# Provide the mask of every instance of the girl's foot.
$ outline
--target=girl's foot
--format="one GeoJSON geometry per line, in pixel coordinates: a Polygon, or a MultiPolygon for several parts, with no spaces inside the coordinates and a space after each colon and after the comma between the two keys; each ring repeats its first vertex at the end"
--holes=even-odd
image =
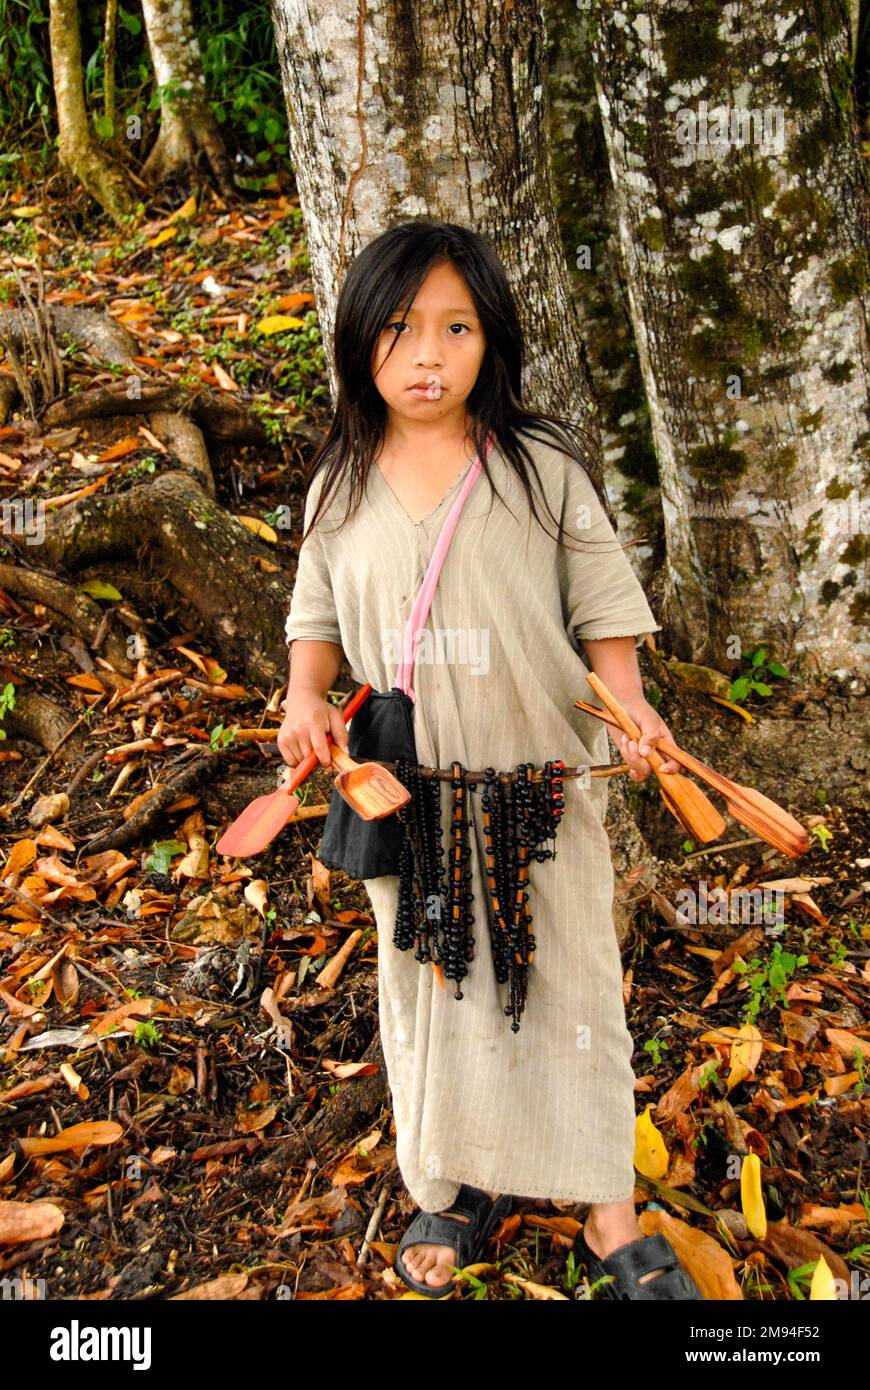
{"type": "MultiPolygon", "coordinates": [[[[456,1263],[456,1252],[454,1248],[445,1245],[419,1242],[405,1249],[402,1256],[405,1265],[409,1273],[416,1279],[433,1287],[449,1286],[456,1263]]],[[[448,1219],[468,1223],[469,1217],[448,1210],[443,1213],[448,1219]]],[[[486,1192],[491,1200],[495,1200],[498,1193],[486,1192]]]]}
{"type": "MultiPolygon", "coordinates": [[[[606,1258],[620,1248],[644,1236],[635,1218],[633,1202],[593,1205],[583,1227],[583,1235],[591,1250],[600,1258],[606,1258]]],[[[638,1282],[645,1283],[656,1276],[658,1271],[653,1270],[639,1278],[638,1282]]]]}

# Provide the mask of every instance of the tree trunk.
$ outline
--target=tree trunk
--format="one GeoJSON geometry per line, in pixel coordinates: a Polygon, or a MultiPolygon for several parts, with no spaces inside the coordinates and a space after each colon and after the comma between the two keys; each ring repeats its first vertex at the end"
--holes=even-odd
{"type": "Polygon", "coordinates": [[[664,539],[657,467],[643,382],[639,368],[621,266],[615,199],[594,80],[587,23],[577,12],[576,0],[547,0],[551,152],[558,221],[571,266],[576,305],[595,392],[600,403],[604,479],[623,543],[630,542],[632,558],[644,587],[653,590],[664,560],[664,539]]]}
{"type": "Polygon", "coordinates": [[[231,168],[217,123],[207,101],[200,49],[194,25],[190,0],[142,0],[142,9],[160,98],[160,127],[157,140],[143,167],[143,176],[155,186],[194,167],[199,151],[204,153],[222,193],[227,197],[235,192],[231,168]]]}
{"type": "Polygon", "coordinates": [[[601,110],[615,187],[624,267],[660,470],[668,553],[664,618],[678,654],[721,669],[762,640],[795,670],[836,667],[868,669],[867,522],[860,505],[870,463],[868,419],[868,189],[854,129],[848,8],[803,0],[783,16],[760,2],[737,9],[694,0],[678,11],[668,0],[631,0],[615,9],[599,0],[586,0],[601,110]]]}
{"type": "MultiPolygon", "coordinates": [[[[290,149],[307,230],[309,252],[333,400],[336,387],[329,332],[346,266],[371,239],[400,220],[424,215],[473,227],[489,239],[508,270],[526,332],[528,350],[523,392],[540,408],[558,411],[596,428],[569,277],[554,212],[549,163],[543,59],[545,37],[540,6],[532,0],[497,7],[483,0],[448,0],[440,6],[413,6],[394,0],[360,11],[341,0],[273,0],[273,15],[289,120],[290,149]]],[[[589,461],[600,478],[600,461],[589,461]]]]}
{"type": "MultiPolygon", "coordinates": [[[[509,274],[526,337],[527,355],[523,379],[524,398],[535,406],[580,421],[597,441],[597,409],[591,392],[568,269],[555,214],[549,145],[545,58],[546,34],[540,5],[531,0],[496,7],[484,0],[447,0],[439,7],[409,5],[403,0],[389,0],[360,12],[339,0],[271,0],[289,124],[289,144],[306,225],[309,255],[333,400],[336,392],[331,333],[338,293],[347,265],[370,240],[398,221],[423,215],[472,227],[488,238],[509,274]]],[[[611,788],[607,815],[614,841],[636,861],[645,849],[620,787],[611,788]]],[[[601,463],[597,448],[588,470],[601,479],[601,463]]]]}
{"type": "Polygon", "coordinates": [[[84,100],[82,63],[77,0],[51,0],[49,27],[50,48],[58,117],[60,163],[83,184],[86,190],[115,221],[119,222],[132,211],[133,201],[125,179],[105,158],[92,137],[84,100]]]}

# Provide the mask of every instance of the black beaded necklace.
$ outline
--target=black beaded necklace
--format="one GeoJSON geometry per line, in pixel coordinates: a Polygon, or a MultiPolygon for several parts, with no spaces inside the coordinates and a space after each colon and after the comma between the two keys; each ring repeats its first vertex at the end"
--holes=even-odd
{"type": "MultiPolygon", "coordinates": [[[[473,901],[468,793],[477,789],[476,782],[466,782],[460,762],[451,763],[452,811],[446,864],[442,863],[442,833],[439,783],[436,777],[422,777],[420,766],[401,757],[395,761],[395,774],[411,793],[411,801],[396,813],[406,832],[399,863],[399,892],[393,942],[400,951],[415,947],[415,960],[431,963],[456,985],[454,999],[464,998],[459,986],[473,957],[473,901]]],[[[555,857],[556,832],[564,810],[563,761],[546,761],[541,779],[531,780],[532,763],[519,763],[514,773],[498,773],[491,766],[485,770],[482,796],[491,952],[497,981],[508,984],[509,1002],[503,1007],[517,1033],[527,997],[528,971],[535,949],[528,890],[530,863],[555,857]]]]}

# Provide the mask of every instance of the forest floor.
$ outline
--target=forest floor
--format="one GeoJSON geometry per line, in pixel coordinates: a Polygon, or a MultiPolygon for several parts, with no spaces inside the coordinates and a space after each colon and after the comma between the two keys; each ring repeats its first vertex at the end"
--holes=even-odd
{"type": "MultiPolygon", "coordinates": [[[[131,603],[147,625],[153,670],[178,672],[158,700],[131,681],[111,685],[53,613],[0,592],[0,689],[37,690],[83,721],[87,749],[53,757],[23,740],[0,741],[0,1275],[53,1298],[391,1299],[411,1296],[392,1268],[396,1245],[414,1210],[395,1163],[395,1137],[377,1040],[377,935],[363,888],[316,862],[322,816],[293,823],[254,861],[224,859],[213,846],[225,826],[208,819],[195,790],[168,807],[158,831],[124,847],[91,854],[88,842],[130,816],[182,755],[220,747],[238,768],[280,766],[274,741],[233,743],[238,727],[278,728],[277,688],[259,690],[208,646],[185,607],[153,576],[120,559],[89,574],[93,599],[131,603]]],[[[723,842],[699,852],[653,800],[655,884],[634,869],[620,886],[637,900],[633,925],[623,948],[625,1009],[635,1048],[638,1132],[636,1201],[645,1233],[664,1230],[708,1298],[805,1299],[826,1273],[870,1292],[870,1188],[867,1171],[870,962],[870,813],[825,802],[793,810],[812,830],[810,851],[795,863],[730,822],[723,842]],[[781,884],[780,924],[740,917],[739,890],[781,884]],[[680,891],[708,892],[706,921],[679,921],[680,891]],[[767,1231],[750,1188],[757,1154],[767,1231]]],[[[102,307],[138,337],[142,358],[185,385],[253,394],[272,434],[266,448],[226,445],[210,452],[221,503],[274,529],[277,563],[292,568],[291,538],[273,525],[282,504],[301,516],[303,457],[283,426],[298,415],[322,430],[326,396],[297,205],[279,193],[244,206],[158,216],[126,242],[77,227],[74,211],[29,209],[0,227],[0,275],[14,300],[14,271],[42,258],[48,302],[102,307]]],[[[0,497],[69,498],[111,462],[114,487],[164,467],[159,448],[135,417],[40,433],[14,418],[0,430],[0,497]]],[[[518,1194],[483,1263],[457,1277],[455,1299],[583,1298],[591,1293],[569,1250],[584,1208],[518,1194]]],[[[115,377],[71,348],[67,366],[76,390],[115,377]]],[[[303,801],[326,808],[331,782],[318,770],[303,801]]],[[[710,703],[710,720],[736,720],[710,703]]]]}

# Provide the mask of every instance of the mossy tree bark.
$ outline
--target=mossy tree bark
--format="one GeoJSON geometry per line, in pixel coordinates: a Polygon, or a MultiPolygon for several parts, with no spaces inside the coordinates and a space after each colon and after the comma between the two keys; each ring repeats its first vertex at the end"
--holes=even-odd
{"type": "MultiPolygon", "coordinates": [[[[483,0],[447,0],[440,6],[412,6],[393,0],[360,11],[337,0],[273,0],[272,8],[290,127],[290,149],[306,222],[312,271],[322,325],[331,325],[344,270],[361,248],[390,224],[422,215],[472,226],[489,239],[508,270],[528,339],[524,391],[539,407],[558,411],[597,431],[568,271],[555,218],[547,137],[543,18],[537,0],[515,0],[512,5],[494,6],[483,0]]],[[[325,344],[332,393],[336,390],[330,343],[325,344]]],[[[600,478],[598,457],[589,464],[600,478]]]]}
{"type": "Polygon", "coordinates": [[[860,505],[870,477],[868,414],[868,189],[853,112],[850,11],[843,0],[798,0],[784,15],[758,1],[738,7],[693,0],[678,9],[668,0],[584,0],[616,201],[625,277],[659,465],[668,553],[664,617],[678,654],[720,668],[761,641],[798,669],[865,669],[870,665],[867,508],[860,505]]]}
{"type": "Polygon", "coordinates": [[[615,198],[595,86],[586,17],[578,14],[575,0],[548,0],[547,9],[551,159],[558,221],[572,270],[575,300],[595,391],[600,403],[604,479],[617,516],[621,541],[632,543],[631,554],[643,584],[653,592],[663,556],[664,543],[657,469],[643,382],[638,363],[620,260],[615,198]]]}
{"type": "Polygon", "coordinates": [[[160,109],[160,128],[157,140],[143,167],[143,176],[155,185],[184,174],[195,165],[200,152],[204,154],[222,193],[229,197],[234,191],[232,170],[218,125],[207,100],[200,48],[194,24],[191,0],[141,0],[149,47],[159,89],[160,109]]]}
{"type": "Polygon", "coordinates": [[[78,7],[77,0],[50,0],[49,39],[58,118],[60,162],[115,221],[120,222],[133,210],[133,198],[122,173],[109,162],[93,138],[85,106],[78,7]]]}

